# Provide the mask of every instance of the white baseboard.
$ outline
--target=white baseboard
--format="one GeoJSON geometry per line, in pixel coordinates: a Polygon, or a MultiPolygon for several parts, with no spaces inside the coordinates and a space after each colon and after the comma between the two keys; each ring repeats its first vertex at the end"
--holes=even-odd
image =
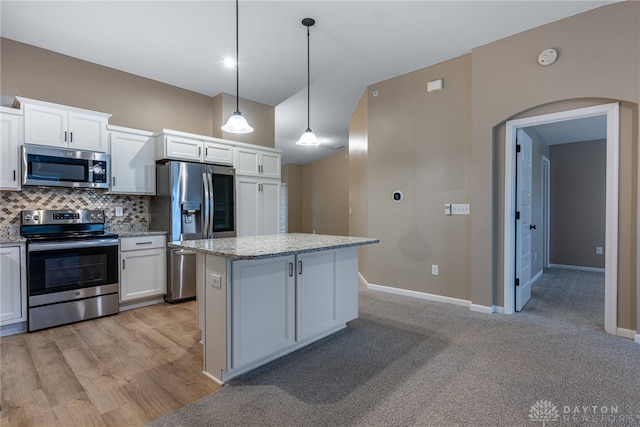
{"type": "Polygon", "coordinates": [[[640,344],[640,333],[637,333],[635,336],[635,337],[634,341],[639,344],[640,344]]]}
{"type": "Polygon", "coordinates": [[[473,311],[487,314],[491,314],[495,312],[495,307],[493,306],[490,307],[472,303],[470,303],[470,310],[473,311]]]}
{"type": "Polygon", "coordinates": [[[368,283],[365,277],[359,272],[358,273],[358,283],[359,287],[366,288],[368,287],[368,283]]]}
{"type": "Polygon", "coordinates": [[[543,274],[543,270],[540,270],[531,280],[531,284],[533,285],[543,274]]]}
{"type": "Polygon", "coordinates": [[[418,298],[431,301],[447,303],[468,308],[471,306],[471,301],[459,299],[456,298],[421,292],[386,286],[373,284],[368,284],[368,289],[394,294],[418,298]]]}
{"type": "Polygon", "coordinates": [[[605,273],[605,269],[604,268],[600,268],[581,266],[568,265],[560,264],[549,264],[548,267],[551,268],[566,269],[592,272],[605,273]]]}
{"type": "Polygon", "coordinates": [[[0,337],[17,334],[22,333],[27,331],[27,322],[20,322],[12,324],[0,326],[0,337]]]}
{"type": "Polygon", "coordinates": [[[627,338],[633,340],[636,335],[636,331],[628,329],[618,327],[616,330],[616,335],[620,337],[627,338]]]}
{"type": "Polygon", "coordinates": [[[503,314],[504,314],[504,307],[502,306],[493,306],[494,313],[503,314]]]}

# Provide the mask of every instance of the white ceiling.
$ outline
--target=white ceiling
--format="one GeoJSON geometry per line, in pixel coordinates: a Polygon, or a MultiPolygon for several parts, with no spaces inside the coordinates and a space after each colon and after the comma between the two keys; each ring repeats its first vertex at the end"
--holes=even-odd
{"type": "Polygon", "coordinates": [[[534,126],[533,128],[549,145],[564,144],[568,143],[592,141],[606,139],[606,124],[607,118],[605,114],[599,116],[563,121],[534,126]]]}
{"type": "MultiPolygon", "coordinates": [[[[565,1],[306,1],[241,0],[240,5],[240,97],[276,107],[276,147],[283,150],[283,163],[303,164],[336,153],[333,149],[295,146],[295,142],[307,126],[306,29],[300,22],[305,17],[315,18],[316,24],[311,30],[311,127],[326,147],[348,146],[348,123],[359,99],[368,85],[468,53],[473,48],[522,31],[614,2],[577,0],[565,1]]],[[[224,57],[235,58],[235,2],[231,0],[185,1],[21,1],[1,0],[1,36],[211,96],[221,92],[235,94],[235,69],[223,66],[224,57]]]]}

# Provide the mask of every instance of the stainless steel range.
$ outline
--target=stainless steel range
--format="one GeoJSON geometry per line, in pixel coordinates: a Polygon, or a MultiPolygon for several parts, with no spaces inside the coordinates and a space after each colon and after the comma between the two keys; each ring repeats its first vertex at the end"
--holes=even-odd
{"type": "Polygon", "coordinates": [[[105,232],[105,218],[103,210],[26,210],[21,212],[21,233],[27,240],[28,330],[32,331],[118,313],[119,309],[118,250],[118,235],[105,232]]]}

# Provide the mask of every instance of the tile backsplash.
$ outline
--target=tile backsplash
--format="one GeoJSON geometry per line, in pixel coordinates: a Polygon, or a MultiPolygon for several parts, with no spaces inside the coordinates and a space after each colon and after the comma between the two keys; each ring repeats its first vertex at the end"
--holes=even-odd
{"type": "Polygon", "coordinates": [[[35,209],[101,209],[105,211],[106,220],[105,225],[107,229],[115,233],[148,231],[149,221],[149,196],[143,196],[110,194],[102,190],[78,189],[50,187],[46,188],[37,187],[26,187],[19,191],[4,191],[0,193],[0,240],[16,239],[19,235],[20,223],[20,214],[22,210],[35,209]],[[115,207],[123,207],[123,216],[115,217],[115,207]]]}

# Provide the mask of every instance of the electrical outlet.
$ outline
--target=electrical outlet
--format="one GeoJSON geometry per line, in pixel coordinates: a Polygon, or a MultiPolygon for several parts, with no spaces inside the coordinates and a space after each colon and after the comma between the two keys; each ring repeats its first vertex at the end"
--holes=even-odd
{"type": "Polygon", "coordinates": [[[596,254],[598,255],[602,255],[603,253],[603,247],[599,246],[596,246],[595,251],[596,254]]]}
{"type": "Polygon", "coordinates": [[[118,217],[122,217],[123,215],[123,207],[115,207],[115,216],[118,217]]]}
{"type": "Polygon", "coordinates": [[[435,264],[433,264],[432,267],[432,275],[439,275],[439,266],[435,264]]]}
{"type": "Polygon", "coordinates": [[[210,278],[210,287],[212,288],[216,288],[220,289],[222,285],[221,282],[221,276],[214,273],[211,273],[210,278]]]}

